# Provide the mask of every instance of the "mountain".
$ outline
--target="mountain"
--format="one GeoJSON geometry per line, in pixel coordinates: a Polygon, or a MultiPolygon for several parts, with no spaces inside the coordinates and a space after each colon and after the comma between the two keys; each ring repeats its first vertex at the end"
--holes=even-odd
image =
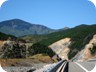
{"type": "MultiPolygon", "coordinates": [[[[38,54],[42,54],[50,56],[53,60],[56,56],[57,58],[57,60],[63,59],[72,60],[82,60],[80,61],[88,59],[91,57],[95,57],[94,56],[96,57],[96,24],[92,25],[80,25],[73,28],[67,29],[68,30],[63,30],[59,31],[44,35],[35,35],[37,36],[33,35],[35,36],[32,35],[20,37],[18,37],[25,40],[23,41],[27,41],[23,43],[19,41],[17,46],[16,47],[16,48],[13,47],[13,49],[15,49],[20,47],[21,48],[25,47],[25,48],[27,47],[28,52],[27,56],[31,57],[32,56],[38,54]],[[23,46],[22,45],[22,44],[26,44],[23,46]],[[18,45],[19,47],[17,47],[18,45]]],[[[19,53],[18,53],[16,54],[23,55],[19,53]]],[[[16,43],[17,41],[13,43],[12,44],[16,43]]],[[[6,48],[6,44],[4,47],[6,48]]],[[[8,40],[7,44],[9,42],[8,40]]],[[[10,55],[12,55],[11,52],[10,55]]],[[[2,56],[4,55],[3,53],[2,56]]],[[[8,47],[10,47],[9,45],[8,47]]],[[[13,51],[15,50],[11,50],[13,51]]],[[[18,51],[20,51],[19,49],[18,51]]],[[[24,55],[25,57],[25,54],[24,55]]]]}
{"type": "Polygon", "coordinates": [[[20,36],[29,35],[33,34],[31,35],[37,35],[46,34],[56,31],[54,30],[42,25],[32,24],[19,19],[11,19],[13,20],[9,20],[1,22],[0,23],[0,32],[4,32],[2,33],[13,35],[19,37],[20,36]]]}

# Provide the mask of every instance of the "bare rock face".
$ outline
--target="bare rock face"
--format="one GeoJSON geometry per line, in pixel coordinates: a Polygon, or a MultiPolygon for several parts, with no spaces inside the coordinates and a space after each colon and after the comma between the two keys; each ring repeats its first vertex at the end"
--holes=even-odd
{"type": "Polygon", "coordinates": [[[75,61],[85,61],[92,58],[92,57],[96,57],[96,34],[95,34],[92,39],[91,39],[87,45],[85,45],[84,49],[79,52],[73,59],[75,61]]]}
{"type": "Polygon", "coordinates": [[[61,59],[65,59],[68,60],[68,54],[70,51],[69,47],[71,44],[71,38],[65,38],[63,39],[62,39],[50,45],[49,48],[51,48],[61,59]]]}

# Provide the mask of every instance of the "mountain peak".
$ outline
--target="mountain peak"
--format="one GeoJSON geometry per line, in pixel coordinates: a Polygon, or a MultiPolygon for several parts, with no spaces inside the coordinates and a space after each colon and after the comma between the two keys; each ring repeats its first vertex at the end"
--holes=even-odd
{"type": "Polygon", "coordinates": [[[1,22],[0,23],[0,31],[6,34],[9,34],[14,35],[18,37],[19,36],[30,35],[31,34],[35,35],[36,33],[36,35],[41,34],[47,34],[53,32],[54,30],[42,25],[32,24],[28,22],[18,19],[11,19],[13,20],[9,20],[1,22]]]}

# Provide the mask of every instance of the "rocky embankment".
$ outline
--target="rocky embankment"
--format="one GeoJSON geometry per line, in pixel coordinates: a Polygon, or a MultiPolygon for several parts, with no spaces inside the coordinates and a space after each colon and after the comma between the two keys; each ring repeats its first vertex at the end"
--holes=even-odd
{"type": "Polygon", "coordinates": [[[27,48],[25,44],[25,43],[19,41],[15,41],[7,40],[8,41],[4,41],[2,45],[0,47],[0,58],[26,58],[26,48],[27,48]]]}
{"type": "MultiPolygon", "coordinates": [[[[50,45],[49,48],[51,48],[57,55],[58,57],[59,55],[59,58],[68,60],[68,54],[70,51],[69,47],[71,44],[71,38],[65,38],[63,39],[62,39],[50,45]]],[[[54,57],[55,57],[55,56],[54,55],[54,57]]]]}

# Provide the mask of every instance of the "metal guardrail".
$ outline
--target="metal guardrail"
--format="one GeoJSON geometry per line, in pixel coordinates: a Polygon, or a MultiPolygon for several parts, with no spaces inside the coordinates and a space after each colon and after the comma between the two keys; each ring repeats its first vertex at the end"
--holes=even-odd
{"type": "Polygon", "coordinates": [[[69,62],[68,64],[67,60],[63,60],[61,61],[54,67],[46,71],[42,71],[45,72],[68,72],[68,68],[69,62]]]}

